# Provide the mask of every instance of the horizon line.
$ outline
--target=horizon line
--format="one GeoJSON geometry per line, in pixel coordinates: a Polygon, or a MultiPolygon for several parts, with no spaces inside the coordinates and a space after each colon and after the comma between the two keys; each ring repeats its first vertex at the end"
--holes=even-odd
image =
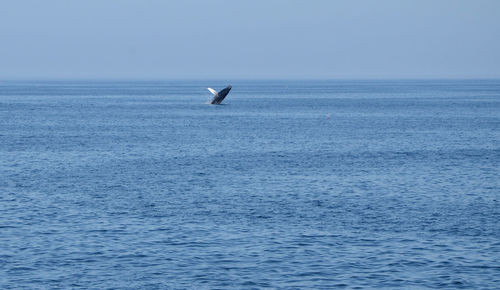
{"type": "Polygon", "coordinates": [[[234,78],[121,78],[117,77],[97,78],[85,78],[81,77],[71,78],[40,78],[36,77],[30,78],[0,78],[0,82],[40,82],[44,81],[48,82],[57,81],[73,81],[78,82],[82,81],[97,82],[106,82],[110,81],[117,82],[151,82],[192,81],[274,81],[460,81],[481,80],[485,81],[500,80],[500,77],[398,77],[392,77],[368,78],[364,77],[356,78],[281,78],[242,78],[238,77],[234,78]]]}

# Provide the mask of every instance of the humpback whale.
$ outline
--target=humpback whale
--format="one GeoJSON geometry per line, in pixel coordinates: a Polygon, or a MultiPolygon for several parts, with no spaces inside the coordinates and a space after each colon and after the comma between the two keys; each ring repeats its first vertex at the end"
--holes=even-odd
{"type": "Polygon", "coordinates": [[[210,104],[220,104],[228,94],[232,87],[233,86],[228,86],[217,93],[214,89],[210,88],[207,88],[214,96],[212,100],[211,99],[210,104]]]}

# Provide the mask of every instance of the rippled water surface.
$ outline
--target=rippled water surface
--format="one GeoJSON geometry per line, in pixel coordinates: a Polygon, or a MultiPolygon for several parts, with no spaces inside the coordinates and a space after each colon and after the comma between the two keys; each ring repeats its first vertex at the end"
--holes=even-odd
{"type": "Polygon", "coordinates": [[[233,89],[221,107],[205,104],[211,98],[206,86],[222,89],[228,83],[201,81],[155,82],[0,82],[0,287],[7,288],[279,288],[385,287],[390,288],[497,288],[500,282],[500,81],[489,80],[461,81],[232,81],[233,89]]]}

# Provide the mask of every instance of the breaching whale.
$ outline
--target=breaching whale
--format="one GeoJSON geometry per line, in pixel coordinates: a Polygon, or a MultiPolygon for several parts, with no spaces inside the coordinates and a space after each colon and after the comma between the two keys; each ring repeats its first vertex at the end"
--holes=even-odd
{"type": "Polygon", "coordinates": [[[214,89],[210,88],[207,88],[214,96],[212,100],[211,99],[210,104],[220,104],[228,94],[232,87],[233,86],[228,86],[217,93],[214,89]]]}

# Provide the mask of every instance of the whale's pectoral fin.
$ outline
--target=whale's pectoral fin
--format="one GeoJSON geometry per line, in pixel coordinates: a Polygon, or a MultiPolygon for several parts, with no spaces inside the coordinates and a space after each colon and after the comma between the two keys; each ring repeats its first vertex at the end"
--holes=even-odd
{"type": "Polygon", "coordinates": [[[217,95],[217,91],[215,91],[215,90],[211,88],[207,88],[215,97],[217,95]]]}

